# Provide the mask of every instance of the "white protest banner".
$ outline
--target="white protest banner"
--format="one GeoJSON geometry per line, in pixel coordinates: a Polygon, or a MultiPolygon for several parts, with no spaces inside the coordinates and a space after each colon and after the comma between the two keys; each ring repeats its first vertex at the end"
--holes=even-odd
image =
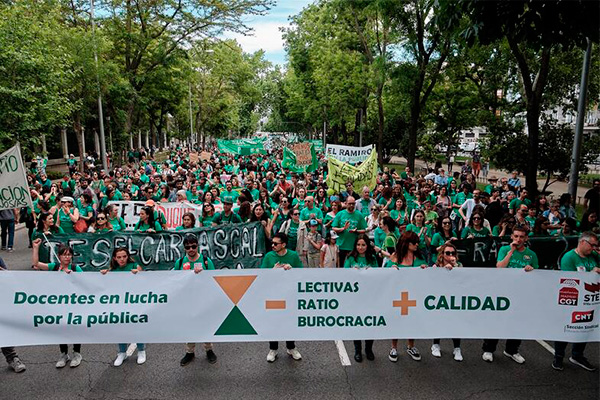
{"type": "MultiPolygon", "coordinates": [[[[182,224],[182,220],[183,214],[190,212],[194,214],[197,220],[201,216],[202,209],[201,205],[199,205],[187,202],[165,202],[167,203],[156,202],[154,210],[164,214],[167,222],[166,227],[168,229],[174,229],[182,224]]],[[[127,230],[133,230],[139,219],[140,210],[145,206],[145,202],[141,201],[112,201],[108,203],[114,205],[118,208],[118,215],[124,219],[127,230]]]]}
{"type": "Polygon", "coordinates": [[[327,144],[325,153],[327,158],[332,157],[340,161],[351,164],[356,164],[360,162],[364,162],[369,156],[374,149],[373,145],[366,146],[362,147],[357,147],[338,145],[327,144]]]}
{"type": "Polygon", "coordinates": [[[0,155],[0,210],[11,209],[25,207],[33,207],[28,186],[26,174],[20,151],[20,147],[18,144],[0,155]]]}
{"type": "Polygon", "coordinates": [[[204,271],[198,274],[188,271],[141,272],[137,274],[111,273],[72,273],[17,271],[0,273],[0,346],[13,346],[70,343],[136,343],[235,342],[289,340],[334,340],[409,338],[421,339],[442,338],[500,338],[557,340],[569,342],[585,342],[600,341],[598,318],[599,298],[599,274],[540,270],[459,268],[448,270],[440,268],[421,269],[417,268],[389,269],[374,268],[364,270],[352,269],[234,270],[204,271]],[[571,301],[561,301],[566,295],[571,301]]]}

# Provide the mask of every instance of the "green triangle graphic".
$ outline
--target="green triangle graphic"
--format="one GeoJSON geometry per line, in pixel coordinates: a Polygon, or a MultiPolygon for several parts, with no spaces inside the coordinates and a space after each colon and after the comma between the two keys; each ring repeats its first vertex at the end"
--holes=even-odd
{"type": "Polygon", "coordinates": [[[223,322],[214,335],[256,335],[257,333],[249,322],[236,305],[234,307],[227,317],[223,322]]]}

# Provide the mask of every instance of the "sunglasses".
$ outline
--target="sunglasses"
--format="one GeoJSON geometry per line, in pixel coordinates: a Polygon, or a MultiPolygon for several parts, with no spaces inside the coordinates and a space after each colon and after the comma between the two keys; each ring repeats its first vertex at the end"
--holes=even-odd
{"type": "Polygon", "coordinates": [[[299,217],[300,213],[293,213],[292,215],[294,216],[298,215],[299,217]]]}
{"type": "Polygon", "coordinates": [[[481,220],[481,218],[479,217],[474,217],[473,220],[481,220]]]}
{"type": "Polygon", "coordinates": [[[104,217],[97,217],[97,220],[106,220],[106,218],[104,217]]]}
{"type": "Polygon", "coordinates": [[[449,221],[443,221],[442,224],[445,225],[449,225],[452,223],[449,221]]]}
{"type": "Polygon", "coordinates": [[[457,252],[455,251],[446,251],[445,250],[444,255],[449,256],[456,256],[457,254],[457,252]]]}
{"type": "Polygon", "coordinates": [[[188,245],[184,246],[184,248],[185,250],[196,249],[198,248],[198,245],[188,245]]]}
{"type": "Polygon", "coordinates": [[[283,244],[280,242],[272,242],[272,246],[275,246],[283,244]]]}

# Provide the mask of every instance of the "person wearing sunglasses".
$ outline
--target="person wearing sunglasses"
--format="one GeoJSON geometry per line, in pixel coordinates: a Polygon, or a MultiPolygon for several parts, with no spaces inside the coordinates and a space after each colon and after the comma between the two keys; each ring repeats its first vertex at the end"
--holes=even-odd
{"type": "MultiPolygon", "coordinates": [[[[457,248],[451,243],[444,243],[439,249],[437,259],[433,266],[433,267],[444,268],[451,270],[454,268],[462,267],[462,264],[458,260],[457,248]]],[[[452,338],[454,348],[453,352],[454,360],[459,362],[463,360],[460,344],[461,344],[461,339],[452,338]]],[[[437,358],[441,357],[440,339],[434,339],[431,349],[432,355],[437,358]]]]}
{"type": "Polygon", "coordinates": [[[467,226],[463,230],[461,234],[461,239],[472,238],[483,238],[492,236],[489,229],[483,226],[484,218],[483,214],[478,212],[474,212],[471,217],[467,226]]]}
{"type": "Polygon", "coordinates": [[[113,226],[109,223],[107,214],[101,210],[97,215],[94,223],[88,228],[88,232],[94,232],[99,234],[113,231],[113,226]]]}
{"type": "MultiPolygon", "coordinates": [[[[563,256],[560,262],[561,271],[586,272],[595,272],[600,274],[599,257],[599,236],[591,232],[584,232],[580,237],[576,248],[569,251],[563,256]]],[[[569,359],[570,362],[588,371],[595,371],[596,367],[589,363],[583,354],[587,343],[572,343],[572,355],[569,359]]],[[[564,370],[563,361],[568,343],[557,341],[554,344],[555,353],[552,365],[553,369],[560,371],[564,370]]]]}
{"type": "Polygon", "coordinates": [[[301,259],[304,265],[307,265],[307,261],[303,254],[304,245],[308,231],[308,228],[304,222],[300,220],[300,211],[297,209],[292,209],[289,214],[291,218],[284,222],[280,227],[279,232],[285,233],[288,240],[287,247],[294,250],[300,255],[302,255],[301,259]]]}
{"type": "MultiPolygon", "coordinates": [[[[186,255],[176,261],[173,270],[180,270],[187,271],[192,270],[197,274],[204,270],[215,270],[213,262],[209,257],[204,255],[198,251],[199,246],[197,236],[193,234],[187,234],[182,241],[186,255]]],[[[195,359],[195,343],[186,343],[185,348],[185,354],[180,363],[181,366],[186,366],[195,359]]],[[[204,343],[204,349],[206,353],[207,360],[212,364],[217,362],[217,357],[214,352],[212,343],[204,343]]]]}
{"type": "Polygon", "coordinates": [[[452,229],[452,222],[450,218],[446,216],[438,219],[437,232],[433,236],[431,242],[431,252],[435,255],[439,253],[444,245],[449,244],[453,241],[457,240],[458,236],[456,232],[452,229]]]}
{"type": "MultiPolygon", "coordinates": [[[[535,252],[525,246],[528,240],[528,232],[527,228],[520,226],[515,226],[511,238],[511,244],[500,248],[498,252],[496,268],[515,268],[524,269],[525,272],[529,272],[539,268],[538,258],[535,252]]],[[[519,364],[524,364],[525,358],[519,354],[519,348],[522,340],[517,339],[507,339],[505,350],[503,353],[506,357],[510,358],[519,364]]],[[[499,339],[484,339],[482,359],[487,362],[493,362],[493,354],[497,347],[499,339]]]]}
{"type": "MultiPolygon", "coordinates": [[[[261,267],[266,269],[279,268],[286,270],[293,268],[303,268],[303,265],[297,252],[287,249],[288,241],[288,237],[283,231],[275,234],[272,240],[272,251],[268,252],[263,259],[261,267]]],[[[267,360],[270,364],[275,361],[278,355],[278,342],[274,341],[269,342],[269,351],[267,356],[267,360]]],[[[294,341],[286,341],[287,354],[297,361],[302,359],[302,357],[298,350],[296,349],[294,341]]]]}
{"type": "Polygon", "coordinates": [[[348,254],[353,250],[355,241],[359,234],[363,234],[366,233],[367,226],[366,221],[362,214],[355,209],[356,201],[353,196],[348,196],[346,203],[346,210],[343,210],[338,213],[332,223],[332,229],[339,235],[338,244],[340,251],[340,265],[343,265],[348,254]]]}

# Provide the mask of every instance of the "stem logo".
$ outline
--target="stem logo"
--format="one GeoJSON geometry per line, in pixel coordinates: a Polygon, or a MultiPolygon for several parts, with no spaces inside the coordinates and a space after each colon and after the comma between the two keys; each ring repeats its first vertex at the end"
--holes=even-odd
{"type": "Polygon", "coordinates": [[[221,288],[234,304],[233,308],[226,318],[215,333],[215,335],[257,335],[257,333],[250,323],[237,306],[239,302],[256,278],[256,275],[251,275],[247,276],[218,276],[214,277],[221,288]]]}
{"type": "Polygon", "coordinates": [[[583,303],[585,305],[589,305],[594,306],[600,303],[600,283],[587,283],[587,281],[584,285],[586,292],[584,296],[583,303]]]}

